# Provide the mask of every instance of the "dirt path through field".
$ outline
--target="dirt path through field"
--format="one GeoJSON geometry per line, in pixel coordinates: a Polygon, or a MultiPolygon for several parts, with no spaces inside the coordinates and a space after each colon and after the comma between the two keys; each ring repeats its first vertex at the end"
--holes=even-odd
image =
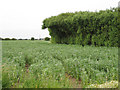
{"type": "MultiPolygon", "coordinates": [[[[65,77],[69,80],[69,85],[73,88],[82,88],[81,81],[82,80],[78,80],[70,75],[71,74],[65,73],[65,77]]],[[[25,64],[25,72],[26,74],[24,78],[27,77],[29,77],[29,67],[30,65],[29,64],[25,64]]],[[[14,83],[16,84],[10,88],[14,88],[19,87],[20,84],[23,84],[18,81],[20,81],[20,77],[17,82],[18,83],[14,83]]]]}
{"type": "Polygon", "coordinates": [[[66,78],[70,79],[69,80],[69,84],[74,88],[82,88],[81,81],[82,80],[78,80],[67,73],[65,73],[66,78]]]}
{"type": "MultiPolygon", "coordinates": [[[[74,88],[82,88],[81,81],[82,80],[78,80],[67,73],[65,73],[65,77],[69,79],[69,83],[71,87],[72,86],[74,88]]],[[[29,65],[27,64],[25,66],[26,74],[28,77],[29,69],[29,65]]]]}
{"type": "Polygon", "coordinates": [[[26,73],[30,72],[29,71],[29,68],[28,70],[29,66],[28,64],[25,65],[26,73]]]}

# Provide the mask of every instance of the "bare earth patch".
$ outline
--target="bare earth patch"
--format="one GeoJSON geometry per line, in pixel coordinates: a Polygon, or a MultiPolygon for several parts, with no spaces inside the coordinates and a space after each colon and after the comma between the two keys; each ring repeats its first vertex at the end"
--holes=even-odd
{"type": "Polygon", "coordinates": [[[74,88],[82,88],[81,84],[81,80],[78,80],[70,75],[66,73],[65,74],[66,78],[70,79],[69,80],[70,85],[74,88]]]}

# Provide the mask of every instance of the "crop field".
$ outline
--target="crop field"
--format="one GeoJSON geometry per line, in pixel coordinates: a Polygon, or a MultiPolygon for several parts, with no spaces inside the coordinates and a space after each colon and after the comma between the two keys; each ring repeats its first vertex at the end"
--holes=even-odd
{"type": "Polygon", "coordinates": [[[2,87],[5,88],[88,88],[86,87],[93,88],[98,87],[102,84],[104,88],[114,88],[118,87],[118,48],[116,47],[104,47],[86,46],[76,45],[56,44],[51,43],[48,41],[41,41],[37,40],[33,41],[29,40],[23,41],[25,40],[17,40],[13,41],[2,41],[2,87]],[[108,83],[108,86],[107,86],[103,84],[108,83]]]}

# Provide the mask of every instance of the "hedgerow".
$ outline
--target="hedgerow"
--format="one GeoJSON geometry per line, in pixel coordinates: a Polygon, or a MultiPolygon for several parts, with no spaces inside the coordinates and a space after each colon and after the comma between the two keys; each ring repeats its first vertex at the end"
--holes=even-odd
{"type": "Polygon", "coordinates": [[[51,36],[51,42],[56,43],[76,44],[85,45],[105,46],[118,46],[118,40],[119,32],[118,27],[120,24],[118,20],[118,8],[110,8],[112,9],[102,10],[98,11],[100,12],[95,12],[83,11],[72,13],[63,13],[57,16],[53,16],[49,18],[46,18],[43,22],[42,29],[48,28],[49,32],[51,36]]]}

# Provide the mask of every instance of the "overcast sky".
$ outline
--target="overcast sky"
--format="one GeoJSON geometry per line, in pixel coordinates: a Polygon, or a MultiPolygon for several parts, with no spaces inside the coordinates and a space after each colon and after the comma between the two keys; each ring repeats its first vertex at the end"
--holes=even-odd
{"type": "Polygon", "coordinates": [[[118,7],[118,3],[120,0],[0,0],[0,37],[5,38],[7,37],[12,38],[29,38],[34,37],[38,39],[38,38],[50,37],[47,29],[43,30],[41,29],[42,23],[42,21],[46,18],[57,15],[61,13],[69,12],[82,11],[97,11],[101,10],[110,9],[110,7],[118,7]]]}

